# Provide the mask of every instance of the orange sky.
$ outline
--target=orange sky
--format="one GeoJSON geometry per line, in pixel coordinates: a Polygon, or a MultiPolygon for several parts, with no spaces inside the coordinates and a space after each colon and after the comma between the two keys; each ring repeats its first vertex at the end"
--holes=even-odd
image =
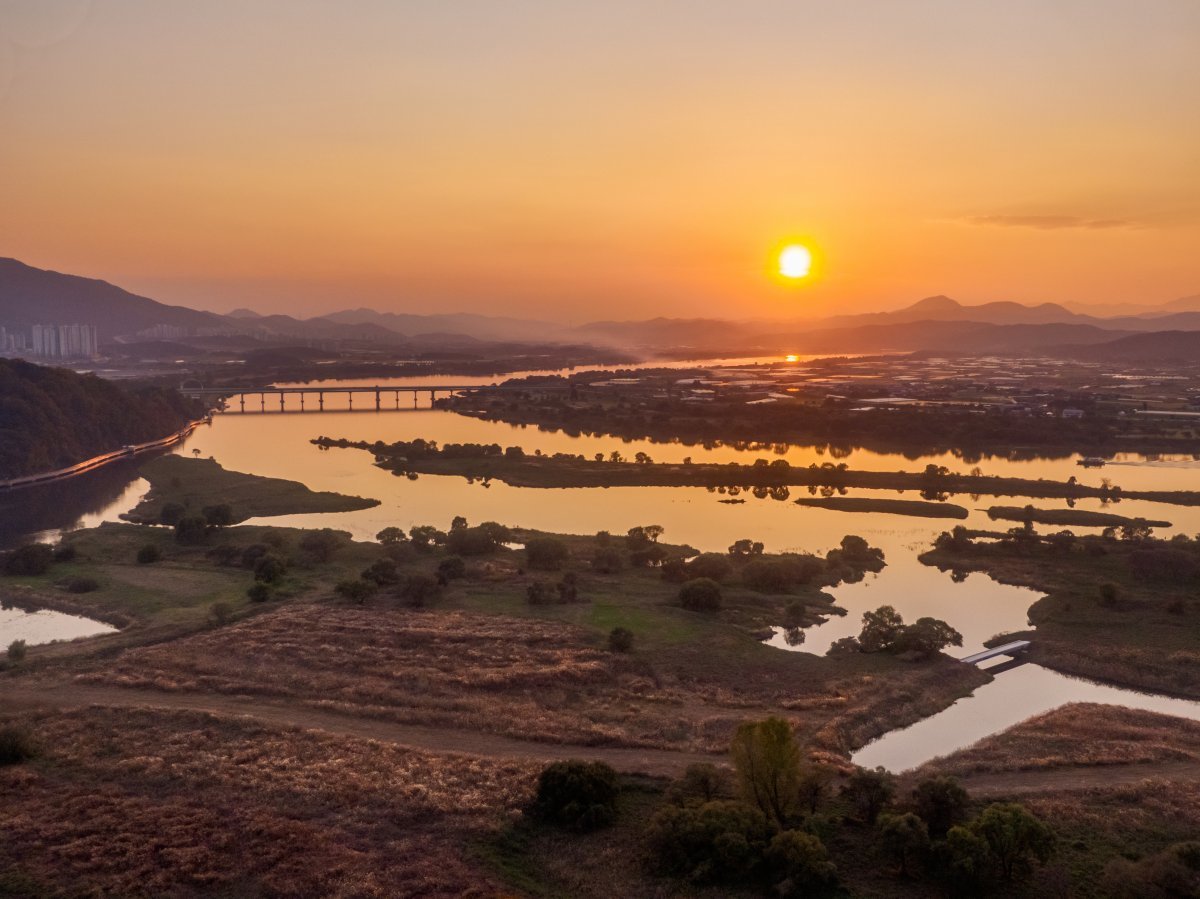
{"type": "Polygon", "coordinates": [[[890,308],[939,292],[967,301],[1159,302],[1200,291],[1200,8],[1194,0],[894,0],[698,2],[691,0],[490,0],[275,0],[163,3],[158,0],[12,0],[0,3],[0,252],[36,265],[104,278],[163,300],[223,311],[243,305],[304,315],[363,305],[399,311],[470,311],[579,320],[676,315],[768,317],[890,308]],[[805,237],[824,260],[819,278],[784,287],[768,275],[769,251],[791,235],[805,237]]]}

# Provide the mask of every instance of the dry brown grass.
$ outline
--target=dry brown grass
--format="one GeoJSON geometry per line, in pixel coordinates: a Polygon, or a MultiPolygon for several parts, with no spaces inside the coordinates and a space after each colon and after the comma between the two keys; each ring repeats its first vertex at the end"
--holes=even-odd
{"type": "Polygon", "coordinates": [[[949,774],[966,777],[972,774],[1040,770],[1068,766],[1097,766],[1172,761],[1200,761],[1200,722],[1151,712],[1101,704],[1075,703],[1039,715],[963,750],[924,765],[915,774],[949,774]]]}
{"type": "Polygon", "coordinates": [[[59,890],[68,895],[218,895],[358,897],[496,895],[500,887],[463,852],[466,842],[492,830],[527,800],[536,773],[534,764],[433,756],[388,745],[297,730],[271,730],[251,723],[200,713],[91,709],[28,721],[45,753],[35,763],[0,769],[1,874],[26,877],[48,893],[59,890]]]}

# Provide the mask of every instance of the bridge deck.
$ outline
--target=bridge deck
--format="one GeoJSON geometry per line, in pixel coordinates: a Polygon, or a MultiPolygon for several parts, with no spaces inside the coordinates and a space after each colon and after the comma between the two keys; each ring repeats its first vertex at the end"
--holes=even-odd
{"type": "Polygon", "coordinates": [[[1018,640],[979,652],[960,659],[963,663],[974,664],[1003,655],[1015,655],[1028,649],[1032,645],[1030,640],[1018,640]]]}

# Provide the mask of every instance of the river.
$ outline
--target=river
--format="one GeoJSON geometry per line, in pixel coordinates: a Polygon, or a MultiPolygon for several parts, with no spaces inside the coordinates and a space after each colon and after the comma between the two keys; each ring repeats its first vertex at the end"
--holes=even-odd
{"type": "MultiPolygon", "coordinates": [[[[877,514],[855,514],[749,497],[743,505],[720,505],[718,496],[702,488],[526,489],[425,475],[412,482],[374,467],[370,455],[358,450],[321,450],[309,442],[317,436],[388,442],[420,437],[440,441],[494,443],[548,453],[646,452],[657,461],[752,461],[758,458],[785,458],[795,466],[832,460],[827,448],[811,446],[776,447],[765,451],[567,434],[476,419],[429,408],[427,397],[403,411],[347,411],[346,398],[330,395],[323,413],[299,413],[299,400],[289,396],[287,411],[231,411],[217,416],[171,452],[212,457],[229,469],[302,481],[311,488],[378,498],[382,505],[357,512],[275,517],[267,521],[278,525],[335,527],[369,540],[384,526],[430,524],[446,529],[454,516],[568,533],[623,532],[635,524],[663,524],[667,540],[719,553],[739,538],[761,540],[769,551],[825,552],[847,534],[857,534],[884,550],[888,565],[881,573],[830,590],[847,614],[806,630],[803,643],[790,647],[780,633],[771,643],[781,650],[823,653],[834,640],[857,633],[862,612],[887,603],[894,606],[909,620],[928,615],[946,620],[964,634],[963,656],[997,633],[1027,627],[1026,611],[1039,594],[973,573],[961,582],[916,560],[940,532],[959,522],[877,514]]],[[[1158,710],[1164,701],[1173,713],[1200,719],[1200,705],[1103,687],[1026,665],[1006,672],[945,712],[863,747],[856,759],[900,770],[961,747],[1044,709],[1069,701],[1109,701],[1158,710]]],[[[99,471],[59,485],[14,493],[0,499],[1,540],[52,539],[59,530],[90,526],[129,510],[146,490],[132,466],[99,471]]],[[[931,462],[962,471],[978,464],[985,474],[1064,480],[1073,475],[1086,484],[1108,477],[1125,489],[1178,489],[1189,486],[1200,465],[1190,458],[1123,455],[1101,473],[1076,466],[1076,457],[1025,460],[988,458],[969,464],[951,454],[920,456],[855,450],[837,456],[853,468],[918,471],[931,462]]],[[[1200,509],[1129,501],[1107,508],[1098,500],[1083,500],[1075,508],[1111,511],[1173,521],[1171,532],[1200,533],[1200,509]]],[[[993,500],[953,499],[970,509],[967,527],[996,528],[983,511],[993,500]]],[[[21,622],[0,618],[0,645],[6,645],[21,622]]],[[[437,380],[419,378],[375,382],[405,386],[437,380]]],[[[855,496],[897,496],[896,491],[854,491],[855,496]]]]}

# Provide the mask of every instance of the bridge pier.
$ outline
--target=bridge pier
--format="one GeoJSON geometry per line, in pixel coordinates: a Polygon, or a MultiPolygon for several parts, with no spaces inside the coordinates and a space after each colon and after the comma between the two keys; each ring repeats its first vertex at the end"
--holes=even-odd
{"type": "Polygon", "coordinates": [[[281,393],[279,394],[280,406],[280,411],[283,412],[285,408],[284,404],[285,394],[281,393]]]}
{"type": "Polygon", "coordinates": [[[265,412],[265,393],[260,395],[260,407],[261,411],[265,412]]]}
{"type": "Polygon", "coordinates": [[[353,408],[353,392],[347,392],[349,409],[352,410],[353,408]]]}
{"type": "Polygon", "coordinates": [[[302,391],[299,395],[300,401],[300,408],[303,412],[305,408],[305,395],[302,391]]]}
{"type": "Polygon", "coordinates": [[[376,411],[380,410],[381,399],[381,395],[380,391],[376,388],[375,395],[375,405],[376,411]]]}
{"type": "Polygon", "coordinates": [[[244,413],[245,411],[245,396],[243,393],[240,397],[240,404],[241,412],[244,413]]]}
{"type": "Polygon", "coordinates": [[[320,411],[324,411],[324,395],[323,391],[318,393],[319,407],[320,411]]]}

